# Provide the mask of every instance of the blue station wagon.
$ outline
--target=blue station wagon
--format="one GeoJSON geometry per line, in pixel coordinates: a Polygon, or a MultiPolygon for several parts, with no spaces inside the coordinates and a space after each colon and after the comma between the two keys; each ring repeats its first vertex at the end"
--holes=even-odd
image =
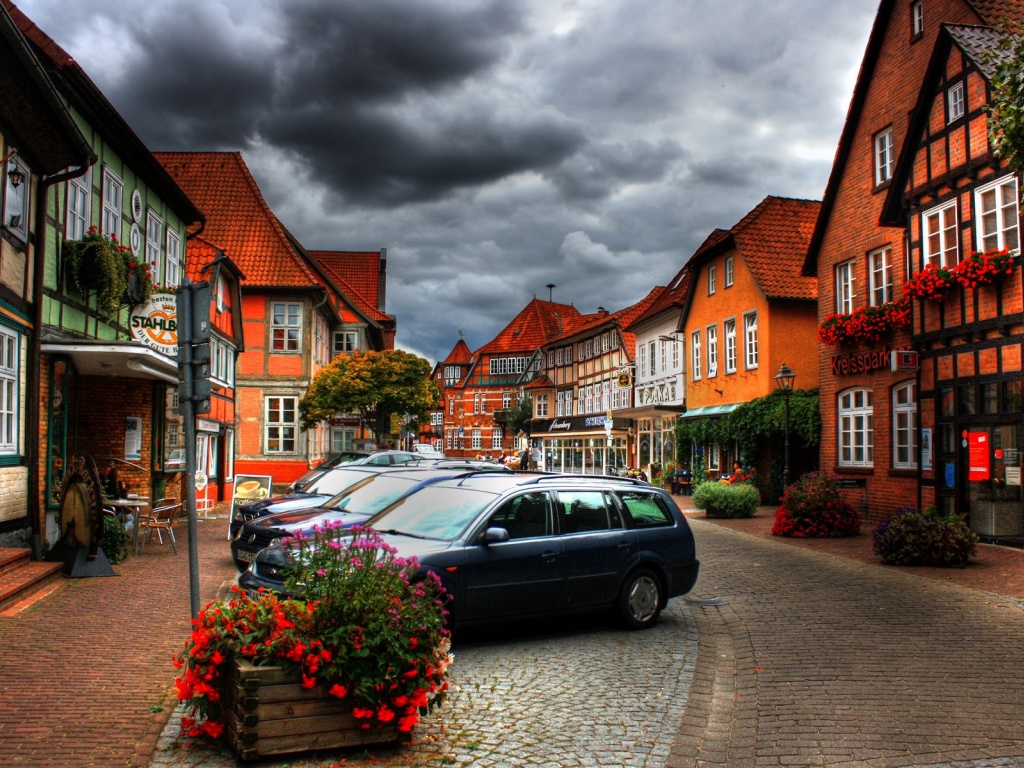
{"type": "MultiPolygon", "coordinates": [[[[392,504],[367,522],[405,557],[416,556],[422,569],[436,572],[449,594],[451,627],[614,608],[630,629],[653,627],[669,599],[689,592],[697,581],[699,566],[689,525],[670,495],[658,488],[630,479],[579,475],[475,474],[432,483],[392,504]]],[[[294,550],[285,544],[262,550],[238,583],[251,592],[261,587],[282,592],[294,550]]]]}

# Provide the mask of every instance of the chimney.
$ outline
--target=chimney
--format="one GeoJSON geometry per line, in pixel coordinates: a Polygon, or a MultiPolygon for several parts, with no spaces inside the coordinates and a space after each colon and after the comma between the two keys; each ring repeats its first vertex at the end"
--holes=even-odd
{"type": "Polygon", "coordinates": [[[385,312],[386,300],[386,283],[387,261],[387,248],[381,248],[380,252],[378,272],[378,308],[381,312],[385,312]]]}

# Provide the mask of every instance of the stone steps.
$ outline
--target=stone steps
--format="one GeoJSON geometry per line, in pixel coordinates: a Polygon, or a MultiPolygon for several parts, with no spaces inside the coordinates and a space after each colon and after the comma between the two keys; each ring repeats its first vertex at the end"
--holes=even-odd
{"type": "Polygon", "coordinates": [[[37,562],[31,560],[31,550],[18,548],[0,548],[0,613],[5,614],[10,613],[15,606],[40,595],[48,590],[57,582],[61,580],[63,564],[59,562],[37,562]]]}

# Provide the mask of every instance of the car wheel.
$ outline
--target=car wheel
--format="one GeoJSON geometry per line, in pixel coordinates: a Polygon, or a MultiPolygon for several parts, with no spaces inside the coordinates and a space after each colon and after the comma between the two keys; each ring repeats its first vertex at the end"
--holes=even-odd
{"type": "Polygon", "coordinates": [[[631,573],[627,578],[619,594],[618,607],[621,618],[630,629],[644,629],[653,626],[657,621],[661,611],[661,586],[658,578],[650,569],[642,568],[631,573]]]}

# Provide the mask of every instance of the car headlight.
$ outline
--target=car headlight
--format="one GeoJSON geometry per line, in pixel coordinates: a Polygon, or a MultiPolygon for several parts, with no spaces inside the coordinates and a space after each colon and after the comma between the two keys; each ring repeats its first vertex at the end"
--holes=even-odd
{"type": "Polygon", "coordinates": [[[277,546],[281,544],[283,540],[282,538],[273,538],[270,543],[269,546],[277,546]]]}

